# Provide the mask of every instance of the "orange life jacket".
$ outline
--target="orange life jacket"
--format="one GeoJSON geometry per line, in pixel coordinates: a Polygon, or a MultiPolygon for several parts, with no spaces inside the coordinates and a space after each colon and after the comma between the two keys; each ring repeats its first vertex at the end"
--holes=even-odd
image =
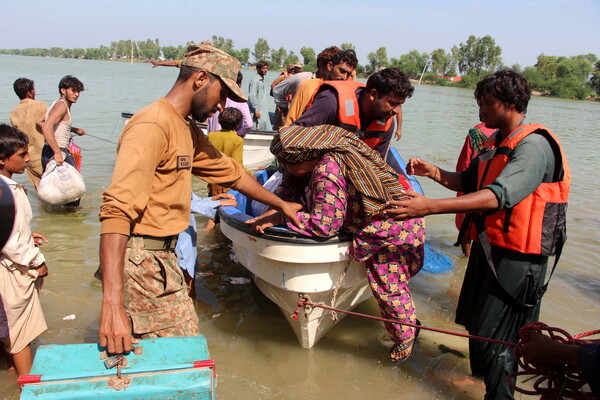
{"type": "MultiPolygon", "coordinates": [[[[356,90],[361,87],[366,87],[364,83],[352,80],[345,81],[339,80],[333,81],[324,81],[315,92],[309,104],[310,107],[315,97],[324,87],[330,87],[337,92],[339,126],[351,132],[359,134],[361,125],[358,99],[356,95],[356,90]]],[[[370,123],[366,130],[362,131],[360,137],[370,148],[375,149],[379,143],[383,141],[393,122],[393,117],[385,121],[376,120],[370,123]]]]}
{"type": "MultiPolygon", "coordinates": [[[[493,135],[485,144],[479,156],[478,175],[478,190],[490,184],[495,180],[509,161],[516,146],[524,138],[533,133],[542,134],[547,138],[553,150],[555,157],[555,170],[551,182],[543,183],[533,192],[513,207],[499,211],[484,217],[484,226],[490,244],[496,246],[517,251],[526,254],[554,255],[566,238],[566,211],[571,179],[570,169],[562,147],[554,134],[547,128],[539,124],[529,124],[520,126],[506,138],[502,142],[497,148],[494,144],[497,133],[493,135]]],[[[476,233],[471,230],[471,237],[476,240],[476,233]]]]}
{"type": "MultiPolygon", "coordinates": [[[[328,87],[333,89],[337,92],[338,106],[338,118],[340,122],[339,127],[354,133],[372,149],[376,149],[377,145],[383,141],[393,122],[391,117],[387,122],[377,120],[372,122],[368,127],[366,131],[362,131],[363,135],[359,135],[360,125],[361,125],[358,99],[356,95],[356,89],[367,86],[363,83],[352,80],[346,81],[336,80],[334,81],[324,81],[317,89],[313,95],[307,108],[311,106],[316,96],[323,88],[328,87]]],[[[409,182],[400,172],[397,179],[406,190],[413,190],[412,186],[409,182]]]]}

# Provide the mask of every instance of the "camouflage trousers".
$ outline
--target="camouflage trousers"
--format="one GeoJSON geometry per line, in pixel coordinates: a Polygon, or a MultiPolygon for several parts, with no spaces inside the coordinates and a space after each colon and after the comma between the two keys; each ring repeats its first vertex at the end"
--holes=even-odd
{"type": "Polygon", "coordinates": [[[192,300],[188,295],[183,273],[178,265],[176,251],[154,250],[146,250],[141,237],[134,237],[131,247],[127,249],[124,270],[124,280],[125,308],[131,320],[133,335],[138,338],[148,338],[170,336],[194,336],[199,334],[198,319],[192,300]]]}

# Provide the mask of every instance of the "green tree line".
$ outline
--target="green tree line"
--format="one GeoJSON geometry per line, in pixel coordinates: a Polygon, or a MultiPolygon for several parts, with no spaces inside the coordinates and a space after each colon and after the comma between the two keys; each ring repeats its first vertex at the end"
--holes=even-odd
{"type": "MultiPolygon", "coordinates": [[[[507,67],[502,61],[502,49],[489,34],[480,38],[470,34],[467,40],[456,45],[447,51],[441,48],[435,49],[431,53],[421,52],[415,49],[396,57],[388,57],[386,47],[381,47],[367,54],[368,64],[358,66],[357,71],[359,75],[365,77],[381,68],[390,67],[397,67],[406,72],[413,79],[431,84],[464,87],[474,87],[477,81],[490,72],[507,67]]],[[[593,54],[581,55],[569,57],[539,54],[536,65],[523,68],[519,64],[510,67],[523,73],[534,89],[543,95],[575,99],[600,98],[600,60],[593,54]]],[[[171,60],[183,58],[189,42],[184,46],[160,46],[159,39],[148,39],[144,41],[123,40],[112,42],[109,47],[103,45],[98,48],[86,48],[64,49],[57,47],[50,48],[0,49],[0,54],[104,60],[128,60],[143,61],[147,59],[163,59],[171,60]]],[[[271,69],[283,69],[286,65],[302,61],[304,65],[304,70],[315,71],[317,51],[310,47],[301,47],[299,55],[282,47],[272,49],[265,38],[258,38],[253,50],[248,48],[236,49],[232,39],[212,35],[212,42],[219,48],[238,59],[244,65],[249,64],[251,55],[254,62],[261,60],[269,61],[271,69]]],[[[340,49],[355,49],[353,43],[341,43],[340,49]]]]}

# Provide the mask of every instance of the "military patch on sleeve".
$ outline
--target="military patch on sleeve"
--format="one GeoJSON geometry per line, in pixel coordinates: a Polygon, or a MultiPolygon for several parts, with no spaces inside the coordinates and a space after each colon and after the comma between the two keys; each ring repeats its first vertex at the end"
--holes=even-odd
{"type": "Polygon", "coordinates": [[[178,170],[185,169],[190,169],[191,167],[191,158],[188,154],[184,156],[178,156],[177,159],[177,168],[178,170]]]}

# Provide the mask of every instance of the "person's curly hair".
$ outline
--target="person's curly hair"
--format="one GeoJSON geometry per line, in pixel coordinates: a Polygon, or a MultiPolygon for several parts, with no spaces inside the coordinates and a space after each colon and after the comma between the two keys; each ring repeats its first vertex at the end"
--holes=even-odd
{"type": "Polygon", "coordinates": [[[341,50],[339,47],[335,46],[331,46],[326,48],[317,55],[317,67],[318,69],[325,68],[327,65],[329,61],[331,61],[333,56],[341,50]]]}
{"type": "Polygon", "coordinates": [[[59,94],[61,89],[68,89],[70,88],[78,92],[83,92],[84,90],[84,85],[79,79],[75,77],[70,75],[66,75],[60,80],[59,85],[59,94]]]}
{"type": "Polygon", "coordinates": [[[354,69],[358,66],[358,62],[355,51],[352,49],[348,49],[346,50],[341,50],[336,53],[331,57],[331,61],[334,66],[343,63],[347,64],[354,69]]]}
{"type": "Polygon", "coordinates": [[[411,97],[414,91],[414,88],[410,82],[408,74],[395,67],[390,68],[386,68],[372,74],[368,79],[366,86],[366,90],[367,92],[373,89],[377,89],[378,96],[382,96],[392,94],[400,98],[407,98],[411,97]]]}
{"type": "Polygon", "coordinates": [[[474,95],[478,102],[482,100],[486,96],[490,95],[505,103],[514,105],[516,110],[525,114],[531,95],[531,86],[523,76],[511,69],[503,69],[485,77],[477,83],[474,95]]]}

